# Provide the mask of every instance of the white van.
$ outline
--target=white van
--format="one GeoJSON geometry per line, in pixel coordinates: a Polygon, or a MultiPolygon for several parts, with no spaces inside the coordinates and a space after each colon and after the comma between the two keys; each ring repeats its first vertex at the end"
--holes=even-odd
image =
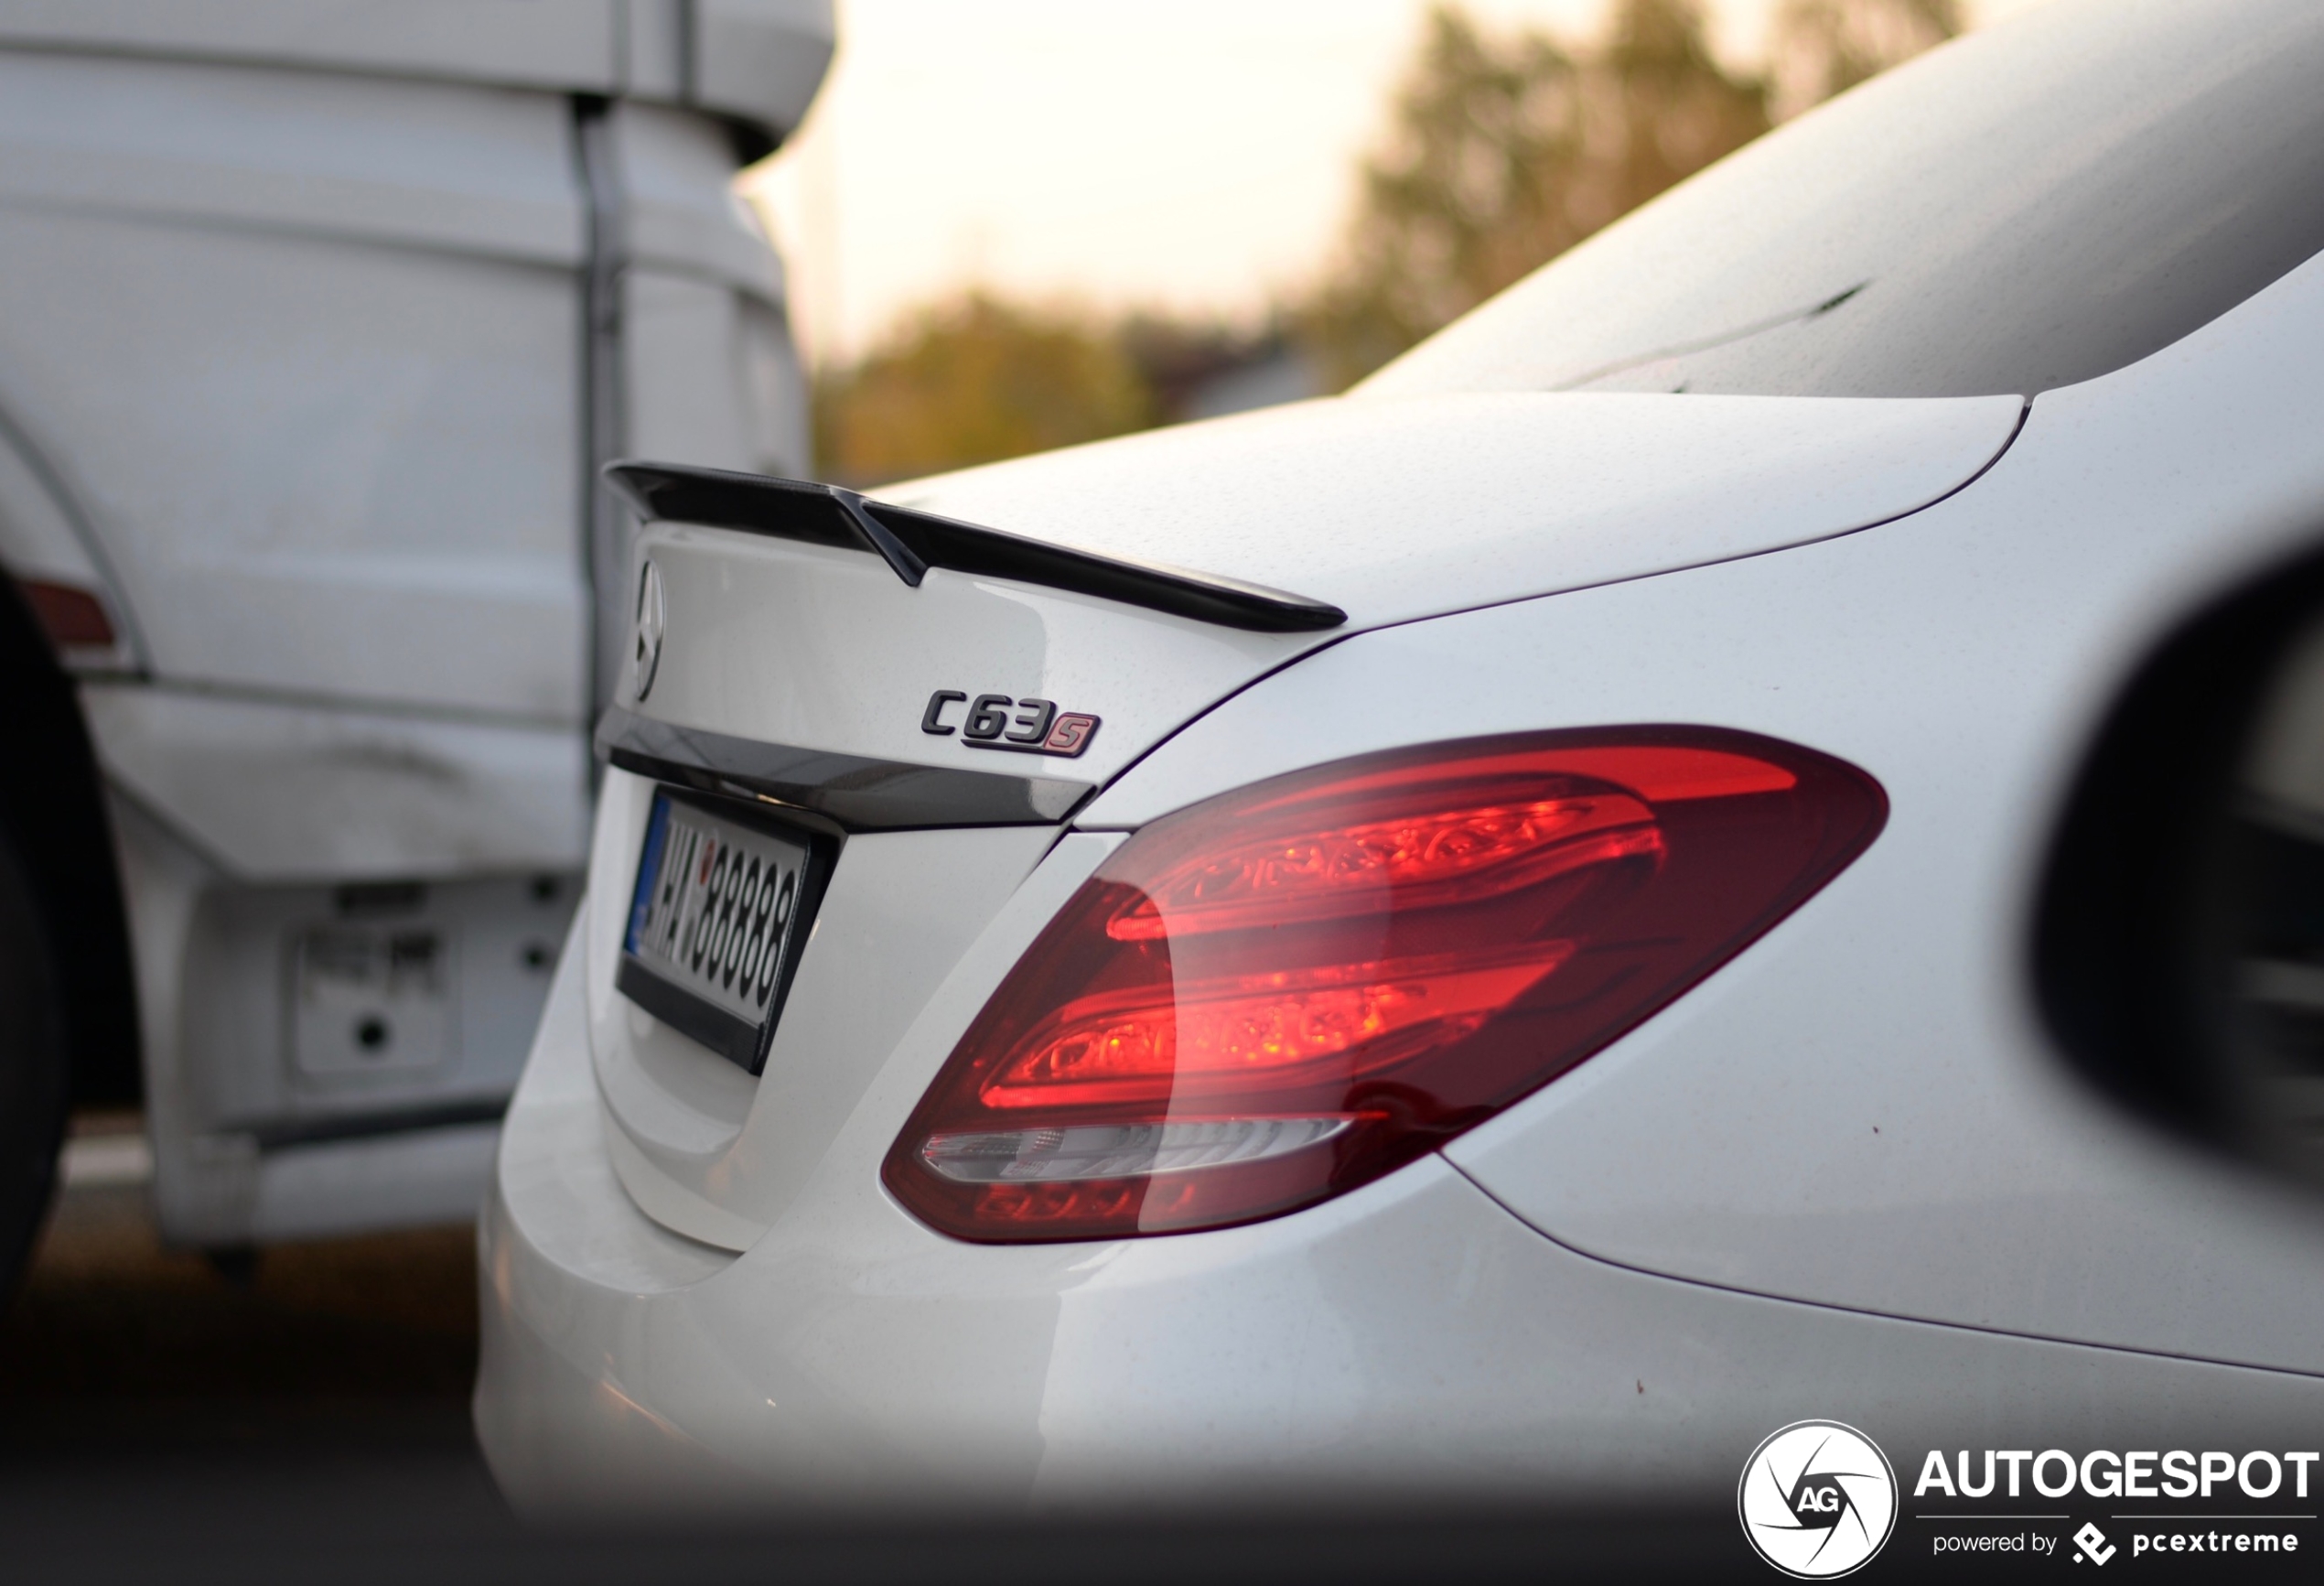
{"type": "Polygon", "coordinates": [[[627,636],[630,519],[595,482],[600,463],[625,453],[795,476],[808,471],[805,400],[777,261],[730,183],[797,125],[827,68],[834,40],[829,0],[0,0],[0,643],[6,744],[0,755],[0,1284],[20,1261],[46,1198],[66,1106],[143,1102],[164,1236],[211,1250],[470,1214],[579,890],[593,784],[588,734],[627,636]]]}

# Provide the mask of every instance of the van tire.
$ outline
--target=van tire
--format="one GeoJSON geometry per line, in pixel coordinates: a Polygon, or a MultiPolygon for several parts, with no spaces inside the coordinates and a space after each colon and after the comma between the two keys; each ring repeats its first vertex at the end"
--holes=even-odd
{"type": "Polygon", "coordinates": [[[48,936],[23,865],[7,833],[0,833],[0,1304],[13,1292],[38,1234],[52,1192],[67,1110],[69,1063],[61,1001],[48,936]]]}

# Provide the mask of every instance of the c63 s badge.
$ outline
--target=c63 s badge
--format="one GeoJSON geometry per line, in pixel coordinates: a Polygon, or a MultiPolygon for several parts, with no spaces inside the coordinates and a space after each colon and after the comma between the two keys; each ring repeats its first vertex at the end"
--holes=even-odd
{"type": "Polygon", "coordinates": [[[958,735],[966,747],[1072,758],[1083,753],[1102,722],[1095,715],[1060,712],[1054,702],[1037,698],[1014,699],[1002,694],[982,694],[972,698],[962,691],[941,689],[930,696],[920,724],[922,732],[936,736],[958,735]],[[956,724],[944,720],[945,713],[954,705],[965,706],[964,714],[956,724]]]}

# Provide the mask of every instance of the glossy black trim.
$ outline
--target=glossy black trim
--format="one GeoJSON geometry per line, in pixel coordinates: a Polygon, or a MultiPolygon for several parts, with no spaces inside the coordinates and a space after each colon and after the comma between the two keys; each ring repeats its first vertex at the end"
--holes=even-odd
{"type": "Polygon", "coordinates": [[[879,555],[907,585],[917,587],[931,567],[1052,588],[1221,625],[1254,631],[1312,631],[1340,627],[1348,618],[1337,606],[1243,580],[1157,563],[1096,555],[875,501],[835,486],[673,464],[622,460],[607,466],[604,478],[643,516],[760,534],[879,555]]]}
{"type": "Polygon", "coordinates": [[[839,832],[1059,824],[1093,791],[1093,784],[1076,781],[932,767],[773,744],[664,723],[617,706],[607,709],[596,731],[597,753],[621,769],[696,791],[764,800],[824,818],[839,832]]]}

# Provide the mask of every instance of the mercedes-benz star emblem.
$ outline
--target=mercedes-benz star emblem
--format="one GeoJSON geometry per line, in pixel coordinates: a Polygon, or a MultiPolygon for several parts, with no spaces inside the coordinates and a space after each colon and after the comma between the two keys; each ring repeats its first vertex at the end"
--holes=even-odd
{"type": "Polygon", "coordinates": [[[635,697],[641,702],[646,697],[655,679],[663,642],[665,621],[665,609],[662,577],[655,565],[649,561],[643,564],[636,613],[634,657],[636,682],[635,697]]]}

